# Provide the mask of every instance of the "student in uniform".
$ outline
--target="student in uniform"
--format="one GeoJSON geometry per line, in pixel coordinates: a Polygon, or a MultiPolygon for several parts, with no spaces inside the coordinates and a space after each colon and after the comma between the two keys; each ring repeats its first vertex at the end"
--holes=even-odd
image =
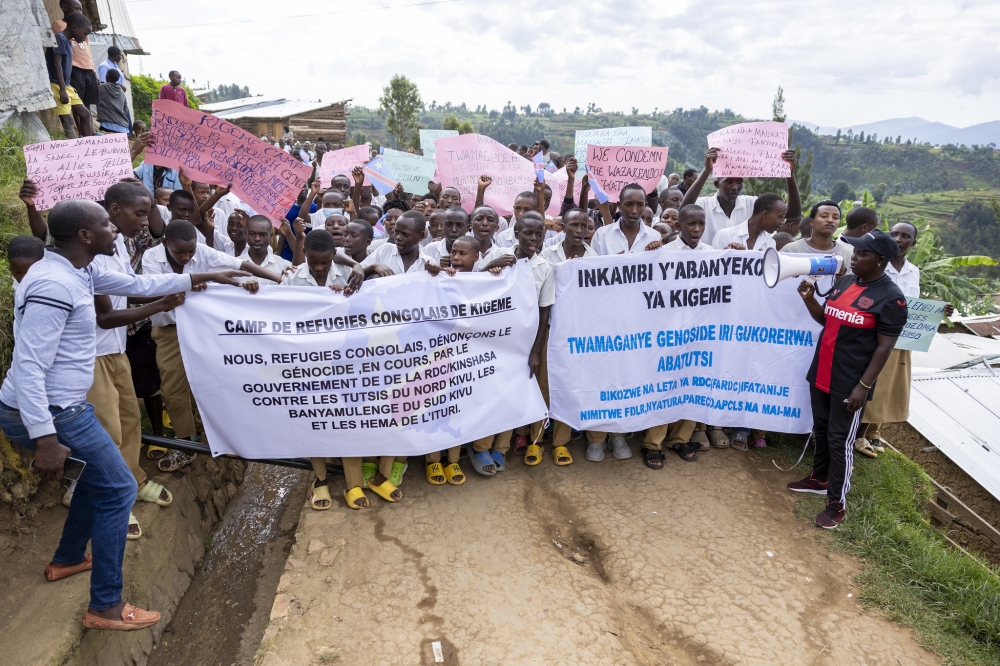
{"type": "Polygon", "coordinates": [[[723,228],[717,232],[710,245],[715,249],[747,249],[763,252],[775,246],[772,236],[785,221],[787,206],[778,194],[766,193],[756,199],[753,205],[752,214],[748,220],[735,226],[723,228]]]}
{"type": "Polygon", "coordinates": [[[810,281],[802,281],[798,290],[812,318],[823,326],[807,376],[809,382],[814,426],[815,450],[813,469],[807,478],[787,484],[790,491],[827,495],[827,507],[814,519],[817,525],[826,529],[835,529],[846,515],[846,501],[853,465],[854,444],[868,399],[907,320],[907,304],[902,292],[885,273],[887,264],[897,255],[898,246],[890,236],[879,230],[874,230],[859,238],[847,238],[846,242],[854,247],[850,273],[838,277],[823,306],[815,297],[815,287],[810,281]]]}
{"type": "Polygon", "coordinates": [[[248,216],[241,210],[237,210],[228,216],[226,227],[227,236],[233,244],[233,255],[238,257],[245,252],[247,245],[247,224],[248,216]]]}
{"type": "MultiPolygon", "coordinates": [[[[158,211],[164,219],[169,218],[170,222],[182,220],[191,223],[195,230],[197,242],[209,248],[222,252],[231,256],[235,256],[232,242],[226,233],[217,228],[211,213],[202,216],[197,206],[194,195],[186,189],[178,189],[171,193],[167,210],[167,215],[163,215],[163,211],[158,211]]],[[[181,181],[190,184],[189,180],[181,172],[181,181]]]]}
{"type": "Polygon", "coordinates": [[[423,271],[429,259],[422,251],[420,241],[426,231],[423,215],[416,211],[408,211],[401,214],[394,227],[395,243],[386,243],[380,246],[362,262],[356,270],[361,280],[374,274],[381,276],[423,271]]]}
{"type": "Polygon", "coordinates": [[[374,237],[372,226],[365,220],[360,218],[349,223],[346,228],[344,234],[344,243],[342,251],[359,263],[365,260],[369,253],[369,249],[374,237]]]}
{"type": "MultiPolygon", "coordinates": [[[[539,198],[534,192],[524,191],[517,195],[514,202],[512,219],[516,221],[521,219],[521,217],[530,211],[537,211],[542,214],[539,208],[539,198]]],[[[517,243],[516,234],[513,223],[508,228],[498,233],[494,236],[494,242],[498,247],[505,248],[513,248],[517,243]]]]}
{"type": "MultiPolygon", "coordinates": [[[[262,215],[255,215],[246,222],[245,233],[245,247],[238,256],[240,260],[249,261],[263,269],[281,277],[292,266],[291,262],[273,252],[271,245],[274,228],[269,219],[262,215]]],[[[261,278],[256,278],[261,285],[273,285],[278,283],[261,278]]]]}
{"type": "Polygon", "coordinates": [[[446,210],[443,225],[444,238],[439,241],[434,241],[423,248],[423,253],[441,267],[450,267],[451,248],[455,240],[468,234],[470,227],[470,217],[460,206],[453,206],[446,210]]]}
{"type": "Polygon", "coordinates": [[[432,242],[441,241],[444,237],[443,229],[446,211],[436,208],[426,216],[427,224],[429,231],[429,236],[432,242]]]}
{"type": "Polygon", "coordinates": [[[494,238],[497,232],[500,217],[491,206],[482,205],[473,210],[471,217],[471,235],[476,238],[480,248],[480,261],[477,266],[481,268],[489,263],[502,249],[494,243],[494,238]]]}

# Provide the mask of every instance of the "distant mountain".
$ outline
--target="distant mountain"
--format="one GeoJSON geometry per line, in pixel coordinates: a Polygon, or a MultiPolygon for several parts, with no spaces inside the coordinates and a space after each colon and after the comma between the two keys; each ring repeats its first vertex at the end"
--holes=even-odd
{"type": "Polygon", "coordinates": [[[825,135],[835,135],[839,128],[843,134],[850,130],[856,135],[864,131],[866,136],[875,133],[879,138],[900,136],[903,142],[909,139],[922,143],[928,142],[934,145],[956,144],[969,146],[976,145],[1000,144],[1000,121],[993,121],[964,128],[960,128],[937,122],[928,121],[919,117],[910,117],[885,120],[842,128],[819,126],[813,123],[797,121],[790,121],[802,125],[817,133],[825,135]]]}

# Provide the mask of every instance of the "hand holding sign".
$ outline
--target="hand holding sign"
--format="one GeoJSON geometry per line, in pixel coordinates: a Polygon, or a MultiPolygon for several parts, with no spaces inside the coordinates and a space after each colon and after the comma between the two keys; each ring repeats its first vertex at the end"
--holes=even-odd
{"type": "Polygon", "coordinates": [[[713,176],[721,178],[731,177],[784,178],[791,177],[791,167],[785,157],[785,153],[788,149],[788,127],[785,123],[770,121],[766,122],[743,123],[730,126],[709,134],[707,138],[710,149],[706,154],[706,168],[712,168],[713,176]]]}
{"type": "Polygon", "coordinates": [[[27,199],[31,199],[38,210],[50,209],[57,203],[67,199],[82,198],[98,201],[103,199],[106,188],[133,174],[127,134],[109,134],[68,140],[44,142],[23,146],[28,178],[34,184],[34,190],[28,194],[27,182],[21,189],[20,198],[27,203],[27,199]]]}

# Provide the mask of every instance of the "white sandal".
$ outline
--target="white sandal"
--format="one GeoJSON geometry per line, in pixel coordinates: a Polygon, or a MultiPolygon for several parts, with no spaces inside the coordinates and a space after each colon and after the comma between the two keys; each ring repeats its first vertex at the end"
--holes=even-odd
{"type": "Polygon", "coordinates": [[[162,507],[169,506],[172,502],[172,494],[161,485],[152,481],[147,481],[144,486],[137,494],[137,500],[156,504],[162,507]],[[160,496],[165,491],[168,497],[166,501],[162,500],[160,496]]]}
{"type": "Polygon", "coordinates": [[[139,529],[138,534],[127,533],[127,540],[136,540],[142,537],[142,530],[136,517],[130,512],[128,524],[129,526],[136,525],[139,529]]]}

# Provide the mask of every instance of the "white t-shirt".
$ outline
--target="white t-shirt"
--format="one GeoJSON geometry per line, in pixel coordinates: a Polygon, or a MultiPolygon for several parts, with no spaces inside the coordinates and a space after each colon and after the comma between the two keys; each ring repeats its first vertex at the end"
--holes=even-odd
{"type": "MultiPolygon", "coordinates": [[[[124,353],[126,348],[127,327],[123,326],[112,329],[102,329],[94,323],[97,331],[96,338],[96,356],[124,353]]],[[[131,266],[128,252],[122,235],[118,234],[115,239],[115,254],[110,256],[104,255],[99,255],[94,258],[92,263],[107,270],[131,275],[135,273],[131,266]]],[[[128,297],[109,295],[114,310],[122,310],[127,308],[128,297]]]]}
{"type": "Polygon", "coordinates": [[[425,270],[426,262],[435,263],[422,252],[409,268],[409,271],[404,270],[404,265],[397,246],[393,243],[386,243],[381,245],[364,260],[361,264],[364,268],[376,264],[383,264],[387,266],[392,270],[394,274],[400,275],[406,272],[416,272],[425,270]]]}
{"type": "MultiPolygon", "coordinates": [[[[531,268],[535,284],[539,307],[547,307],[553,305],[555,301],[555,286],[554,271],[551,265],[540,254],[536,254],[528,260],[531,268]]],[[[514,248],[502,248],[498,254],[509,254],[514,255],[514,248]]]]}
{"type": "MultiPolygon", "coordinates": [[[[197,244],[194,256],[182,269],[183,274],[210,272],[221,270],[239,269],[242,264],[241,260],[208,247],[202,244],[197,244]]],[[[159,274],[172,274],[173,270],[166,257],[166,245],[160,244],[145,251],[142,260],[142,273],[146,275],[159,274]]],[[[168,326],[177,324],[174,311],[153,314],[150,319],[153,326],[168,326]]],[[[209,288],[225,288],[225,285],[210,285],[209,288]]]]}
{"type": "MultiPolygon", "coordinates": [[[[288,286],[319,286],[317,282],[310,271],[307,263],[303,263],[292,273],[286,276],[282,280],[281,285],[288,286]]],[[[332,286],[336,285],[345,286],[351,273],[351,268],[333,262],[327,277],[325,286],[332,286]]]]}
{"type": "MultiPolygon", "coordinates": [[[[741,244],[746,248],[749,237],[748,221],[744,221],[739,225],[722,229],[716,234],[711,244],[714,249],[726,249],[728,245],[735,242],[741,244]]],[[[769,248],[775,248],[776,245],[771,235],[764,230],[760,230],[755,240],[753,248],[747,248],[752,250],[764,252],[769,248]]]]}
{"type": "Polygon", "coordinates": [[[713,250],[712,246],[702,242],[699,240],[697,246],[693,248],[685,243],[679,235],[677,238],[664,246],[665,248],[673,250],[713,250]]]}
{"type": "MultiPolygon", "coordinates": [[[[284,271],[291,265],[291,262],[278,255],[274,254],[270,246],[268,246],[265,261],[258,265],[263,269],[270,271],[278,276],[282,276],[284,271]]],[[[263,285],[272,285],[279,284],[271,280],[254,276],[247,278],[237,278],[239,282],[256,281],[263,285]]],[[[238,258],[242,261],[253,261],[249,255],[249,245],[238,258]]]]}
{"type": "Polygon", "coordinates": [[[705,212],[706,226],[704,237],[714,239],[717,233],[722,229],[735,226],[747,221],[752,214],[756,196],[746,195],[738,195],[731,217],[726,215],[718,201],[718,192],[714,195],[698,198],[695,203],[703,208],[705,212]]]}
{"type": "Polygon", "coordinates": [[[432,242],[422,247],[421,252],[423,254],[435,264],[440,265],[441,257],[448,254],[446,238],[441,240],[432,242]]]}
{"type": "Polygon", "coordinates": [[[610,255],[623,253],[633,253],[645,251],[646,246],[652,242],[662,240],[660,234],[640,221],[638,233],[630,249],[628,240],[620,228],[620,221],[598,228],[591,242],[593,248],[599,255],[610,255]]]}

